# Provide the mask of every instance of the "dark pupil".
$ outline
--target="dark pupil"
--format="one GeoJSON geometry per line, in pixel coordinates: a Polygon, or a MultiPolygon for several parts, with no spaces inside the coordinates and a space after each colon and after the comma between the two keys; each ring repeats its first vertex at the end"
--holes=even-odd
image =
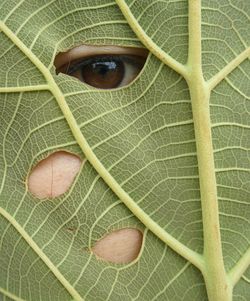
{"type": "Polygon", "coordinates": [[[106,89],[118,87],[122,80],[123,80],[124,74],[124,66],[122,62],[114,60],[106,60],[108,61],[103,61],[90,63],[82,67],[81,74],[82,72],[83,81],[92,86],[99,88],[106,89]]]}

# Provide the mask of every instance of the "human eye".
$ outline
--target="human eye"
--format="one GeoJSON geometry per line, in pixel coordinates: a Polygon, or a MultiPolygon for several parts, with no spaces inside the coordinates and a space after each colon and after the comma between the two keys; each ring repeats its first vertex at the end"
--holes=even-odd
{"type": "Polygon", "coordinates": [[[57,73],[63,73],[76,78],[82,82],[99,89],[112,89],[122,87],[127,85],[135,79],[142,69],[146,60],[148,52],[144,49],[109,46],[104,47],[100,46],[90,46],[85,45],[72,49],[67,52],[59,54],[55,61],[57,73]]]}

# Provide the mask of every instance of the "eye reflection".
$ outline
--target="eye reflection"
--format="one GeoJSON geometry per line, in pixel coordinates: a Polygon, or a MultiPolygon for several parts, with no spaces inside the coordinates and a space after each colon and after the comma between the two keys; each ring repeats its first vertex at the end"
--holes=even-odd
{"type": "Polygon", "coordinates": [[[104,47],[98,46],[80,46],[80,49],[75,48],[65,53],[60,53],[55,60],[55,64],[57,73],[63,73],[72,76],[93,87],[101,89],[112,89],[128,85],[128,84],[134,80],[142,69],[145,63],[147,55],[147,51],[145,49],[131,48],[108,46],[104,47]]]}

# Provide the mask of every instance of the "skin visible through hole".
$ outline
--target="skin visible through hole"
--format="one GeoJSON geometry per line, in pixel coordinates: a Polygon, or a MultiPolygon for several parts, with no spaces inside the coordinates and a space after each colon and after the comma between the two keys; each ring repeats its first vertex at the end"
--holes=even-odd
{"type": "Polygon", "coordinates": [[[130,228],[126,228],[119,230],[115,231],[107,235],[98,241],[92,249],[93,253],[98,257],[105,261],[116,263],[127,263],[131,262],[136,259],[140,251],[143,237],[142,232],[136,229],[130,228]]]}
{"type": "Polygon", "coordinates": [[[52,198],[60,196],[68,190],[73,182],[75,177],[79,170],[81,165],[81,161],[79,157],[70,153],[63,151],[58,151],[49,156],[45,159],[41,161],[34,167],[29,176],[28,181],[28,188],[31,193],[38,198],[52,198]]]}
{"type": "Polygon", "coordinates": [[[60,68],[61,67],[65,64],[74,60],[87,57],[101,55],[135,55],[140,56],[146,58],[148,54],[148,50],[143,48],[124,47],[114,46],[100,46],[83,45],[76,47],[66,52],[59,53],[56,57],[54,62],[56,69],[60,68]]]}

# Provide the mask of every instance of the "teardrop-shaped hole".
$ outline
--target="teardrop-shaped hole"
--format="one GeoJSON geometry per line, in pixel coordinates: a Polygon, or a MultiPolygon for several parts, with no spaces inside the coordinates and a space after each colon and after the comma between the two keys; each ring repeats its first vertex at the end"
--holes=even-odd
{"type": "Polygon", "coordinates": [[[28,188],[31,193],[38,198],[54,198],[59,196],[66,192],[72,184],[79,170],[81,165],[81,161],[79,157],[73,154],[63,151],[59,151],[50,155],[45,159],[39,162],[32,170],[28,178],[28,188]]]}

